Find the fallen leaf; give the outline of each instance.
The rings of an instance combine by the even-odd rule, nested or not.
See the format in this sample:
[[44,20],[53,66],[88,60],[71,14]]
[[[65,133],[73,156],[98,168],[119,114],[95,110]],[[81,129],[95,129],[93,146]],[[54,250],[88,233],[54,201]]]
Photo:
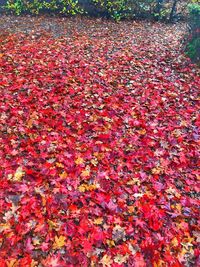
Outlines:
[[105,254],[101,260],[100,259],[100,263],[104,266],[102,267],[111,267],[111,266],[113,262],[113,259],[112,261],[111,256]]
[[63,247],[64,245],[65,247],[66,241],[66,237],[61,235],[62,236],[57,237],[59,236],[55,236],[55,240],[53,244],[53,249],[59,249]]

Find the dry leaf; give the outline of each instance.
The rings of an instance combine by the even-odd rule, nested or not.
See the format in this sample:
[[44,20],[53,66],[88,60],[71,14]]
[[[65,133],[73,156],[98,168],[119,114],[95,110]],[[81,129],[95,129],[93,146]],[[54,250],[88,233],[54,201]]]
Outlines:
[[59,177],[62,179],[66,179],[67,177],[68,176],[66,172],[65,171],[61,173],[60,172]]
[[76,164],[79,165],[83,164],[84,163],[84,159],[80,157],[78,157],[75,161]]
[[111,267],[112,262],[113,264],[113,259],[112,261],[111,256],[107,255],[104,255],[100,262],[103,266],[104,267]]
[[61,235],[62,236],[57,237],[59,236],[55,236],[55,240],[53,244],[53,249],[59,249],[63,247],[64,246],[65,246],[66,237]]
[[14,181],[19,181],[17,182],[21,181],[22,177],[26,174],[25,173],[22,168],[21,166],[19,167],[18,167],[12,179]]
[[100,217],[94,220],[94,224],[99,225],[103,223],[103,218]]
[[6,261],[6,263],[7,267],[18,267],[19,265],[18,264],[18,260],[17,259],[13,259],[9,261]]
[[126,262],[129,256],[128,255],[124,255],[118,254],[114,257],[114,262],[120,264],[122,264]]

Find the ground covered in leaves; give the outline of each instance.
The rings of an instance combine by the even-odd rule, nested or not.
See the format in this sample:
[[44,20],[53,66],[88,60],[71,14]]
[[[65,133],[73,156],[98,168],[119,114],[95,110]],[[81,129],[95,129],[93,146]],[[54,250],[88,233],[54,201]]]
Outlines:
[[200,81],[198,70],[181,54],[180,43],[185,28],[184,24],[168,25],[134,22],[126,22],[116,23],[92,19],[18,18],[2,16],[0,20],[1,35],[0,40],[0,158],[0,267],[30,266],[34,267],[96,266],[105,267],[196,266],[200,265],[198,245],[200,239],[199,230],[198,195],[199,167],[199,134],[200,118],[198,106]]

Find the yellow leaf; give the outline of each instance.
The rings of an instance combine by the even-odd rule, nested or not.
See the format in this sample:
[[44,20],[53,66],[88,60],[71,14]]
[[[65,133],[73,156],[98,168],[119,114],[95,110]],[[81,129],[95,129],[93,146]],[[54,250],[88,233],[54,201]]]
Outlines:
[[56,166],[60,168],[64,168],[64,165],[62,163],[56,162]]
[[174,237],[171,242],[172,246],[177,247],[179,243],[178,242],[177,238],[175,237]]
[[188,243],[190,243],[194,242],[194,237],[192,237],[188,235],[188,237],[186,239]]
[[94,224],[99,225],[103,223],[103,218],[99,218],[101,217],[98,218],[94,220]]
[[98,161],[95,157],[95,159],[92,159],[91,162],[92,165],[97,166],[98,165]]
[[142,129],[138,131],[140,133],[138,134],[145,135],[146,134],[146,130],[144,129]]
[[92,191],[100,187],[99,186],[98,184],[92,184],[87,186],[89,187],[87,189],[90,191]]
[[188,125],[187,121],[182,120],[180,123],[180,127],[181,126],[187,127]]
[[114,262],[120,264],[122,264],[126,262],[128,258],[128,255],[124,255],[118,254],[114,257]]
[[115,245],[115,244],[114,240],[111,240],[107,239],[106,242],[109,247],[114,247]]
[[135,210],[135,206],[128,206],[128,211],[129,213],[133,213]]
[[40,245],[40,240],[38,238],[34,238],[33,241],[33,245],[35,246]]
[[46,206],[46,200],[45,196],[41,196],[42,200],[42,205],[45,206]]
[[183,258],[184,258],[185,254],[189,252],[183,247],[180,253],[179,254],[180,257]]
[[66,172],[65,171],[60,174],[59,175],[61,179],[64,179],[68,177],[66,176],[68,176]]
[[98,118],[99,117],[95,115],[91,115],[89,118],[90,121],[95,122]]
[[62,248],[65,244],[66,237],[61,235],[60,237],[56,236],[55,235],[55,240],[53,244],[53,249],[58,249]]
[[172,133],[175,137],[177,137],[181,136],[182,133],[181,132],[179,129],[175,129]]
[[76,164],[79,165],[83,164],[84,163],[84,159],[80,157],[78,157],[75,161]]
[[38,262],[33,260],[32,259],[31,266],[32,267],[37,267],[38,266]]
[[26,174],[25,173],[22,168],[21,166],[19,167],[18,167],[16,171],[12,180],[15,181],[21,181],[22,177]]
[[188,251],[189,251],[193,250],[193,246],[192,242],[194,241],[194,238],[188,237],[190,238],[184,239],[185,240],[181,242],[181,245]]
[[10,225],[7,223],[3,224],[0,224],[0,233],[5,230],[10,229]]
[[87,189],[85,184],[83,184],[78,187],[78,188],[80,192],[85,192]]
[[112,122],[113,120],[112,119],[108,117],[104,117],[103,119],[107,122]]
[[153,262],[153,267],[159,267],[166,266],[164,264],[165,262],[161,260],[157,261],[159,262]]
[[112,262],[113,264],[113,259],[112,261],[111,256],[107,255],[104,255],[100,262],[103,266],[104,267],[111,267]]
[[28,128],[32,128],[34,120],[32,119],[30,119],[27,124]]
[[137,118],[137,116],[136,112],[132,111],[134,112],[131,112],[131,116],[134,118]]
[[150,171],[154,174],[162,174],[163,173],[163,169],[160,167],[156,167],[154,168]]
[[131,180],[127,182],[127,185],[135,185],[135,184],[139,186],[140,184],[140,180],[137,178],[132,178]]
[[180,213],[182,209],[181,203],[180,205],[179,203],[175,205],[175,207]]
[[58,227],[57,223],[50,220],[47,221],[50,227],[53,228],[57,228]]
[[91,191],[95,190],[95,189],[99,188],[99,184],[89,184],[91,185],[85,184],[83,184],[79,186],[78,189],[80,192]]
[[170,187],[167,189],[166,188],[166,193],[171,195],[175,195],[176,194],[176,190],[174,188]]
[[20,266],[18,264],[18,260],[14,259],[13,259],[9,261],[6,261],[6,263],[7,267],[15,267]]
[[86,177],[90,175],[90,167],[88,166],[87,165],[86,169],[81,172],[81,176]]
[[7,176],[8,180],[12,180],[13,179],[13,175],[12,174],[8,174],[8,178]]
[[29,119],[27,124],[28,128],[32,128],[34,121],[35,120],[37,120],[39,118],[37,114],[38,113],[34,111],[30,116],[30,119]]
[[108,152],[111,151],[113,150],[107,147],[104,147],[104,150]]
[[94,152],[94,156],[98,159],[96,160],[102,160],[104,158],[104,154],[102,153]]

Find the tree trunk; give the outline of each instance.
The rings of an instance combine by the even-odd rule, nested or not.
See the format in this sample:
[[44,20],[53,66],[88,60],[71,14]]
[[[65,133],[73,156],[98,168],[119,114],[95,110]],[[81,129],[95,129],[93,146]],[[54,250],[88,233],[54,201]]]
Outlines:
[[156,10],[159,14],[161,10],[162,9],[162,5],[164,1],[165,0],[157,0],[157,3]]
[[161,16],[161,12],[163,5],[163,1],[165,0],[157,0],[156,9],[155,9],[157,16],[157,20],[159,20]]
[[169,21],[172,22],[174,17],[175,11],[176,13],[176,8],[178,1],[179,0],[174,0],[173,3],[169,18]]

